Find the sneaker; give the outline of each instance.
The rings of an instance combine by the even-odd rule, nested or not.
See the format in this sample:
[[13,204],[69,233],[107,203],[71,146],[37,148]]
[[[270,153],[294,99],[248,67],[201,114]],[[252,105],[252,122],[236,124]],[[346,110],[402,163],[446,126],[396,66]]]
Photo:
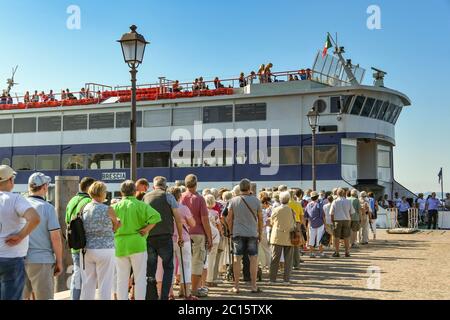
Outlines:
[[210,290],[206,287],[202,287],[197,290],[202,291],[208,293],[209,291]]
[[209,295],[206,292],[199,289],[199,290],[196,291],[198,292],[194,292],[193,291],[192,296],[198,297],[196,298],[200,298],[207,297]]
[[351,248],[355,249],[359,247],[358,246],[357,244],[352,244]]
[[340,257],[340,254],[336,252],[331,256],[336,258]]

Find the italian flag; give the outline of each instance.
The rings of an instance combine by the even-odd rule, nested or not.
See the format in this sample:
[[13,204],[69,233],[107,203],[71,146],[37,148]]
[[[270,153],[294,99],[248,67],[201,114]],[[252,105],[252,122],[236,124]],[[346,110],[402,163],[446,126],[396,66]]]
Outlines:
[[332,47],[332,45],[331,40],[329,35],[328,34],[327,39],[325,43],[322,55],[322,57],[325,57],[328,51],[328,49]]

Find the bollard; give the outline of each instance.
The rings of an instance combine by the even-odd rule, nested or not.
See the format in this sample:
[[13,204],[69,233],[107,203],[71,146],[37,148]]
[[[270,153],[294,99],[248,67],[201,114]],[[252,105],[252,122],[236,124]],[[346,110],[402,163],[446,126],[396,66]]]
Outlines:
[[61,292],[69,289],[70,280],[73,268],[73,264],[70,250],[68,247],[66,239],[66,230],[67,228],[65,220],[66,207],[71,198],[77,194],[79,190],[79,182],[80,178],[77,176],[57,176],[55,179],[55,206],[61,228],[63,243],[63,271],[61,275],[55,279],[55,292]]

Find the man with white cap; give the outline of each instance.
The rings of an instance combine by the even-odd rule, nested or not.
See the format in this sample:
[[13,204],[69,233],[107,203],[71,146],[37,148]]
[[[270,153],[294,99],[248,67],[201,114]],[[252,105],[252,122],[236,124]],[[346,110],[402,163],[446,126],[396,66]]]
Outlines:
[[34,292],[36,300],[49,300],[54,298],[54,276],[60,275],[63,269],[62,260],[62,243],[60,230],[60,226],[54,206],[47,202],[45,198],[47,194],[51,178],[39,172],[31,175],[28,182],[29,194],[27,200],[30,204],[38,213],[41,221],[37,228],[30,234],[28,253],[25,262],[26,279],[25,283],[24,296],[25,300],[30,297],[31,292]]
[[0,300],[20,300],[22,297],[25,279],[25,273],[24,258],[27,254],[28,246],[28,235],[36,228],[40,221],[39,215],[21,195],[12,193],[16,173],[9,166],[1,165],[0,168]]

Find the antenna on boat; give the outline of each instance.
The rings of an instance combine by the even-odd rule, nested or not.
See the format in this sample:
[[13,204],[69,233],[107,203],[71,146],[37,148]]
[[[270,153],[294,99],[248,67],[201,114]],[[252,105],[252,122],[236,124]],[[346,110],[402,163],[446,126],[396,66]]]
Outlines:
[[12,69],[12,74],[11,78],[7,79],[7,84],[8,86],[6,90],[6,94],[8,95],[13,87],[14,85],[18,85],[18,83],[15,83],[14,80],[15,73],[17,72],[18,66],[16,66],[16,67]]
[[351,60],[347,60],[343,57],[343,53],[345,53],[344,47],[339,47],[337,41],[337,32],[336,35],[336,40],[332,37],[330,33],[328,31],[328,35],[335,47],[335,49],[334,53],[338,58],[340,62],[343,67],[348,79],[353,86],[358,86],[359,84],[352,70],[352,67]]
[[387,72],[381,70],[373,67],[371,69],[376,72],[373,73],[374,82],[374,86],[380,87],[384,87],[384,78],[386,74],[387,76]]

